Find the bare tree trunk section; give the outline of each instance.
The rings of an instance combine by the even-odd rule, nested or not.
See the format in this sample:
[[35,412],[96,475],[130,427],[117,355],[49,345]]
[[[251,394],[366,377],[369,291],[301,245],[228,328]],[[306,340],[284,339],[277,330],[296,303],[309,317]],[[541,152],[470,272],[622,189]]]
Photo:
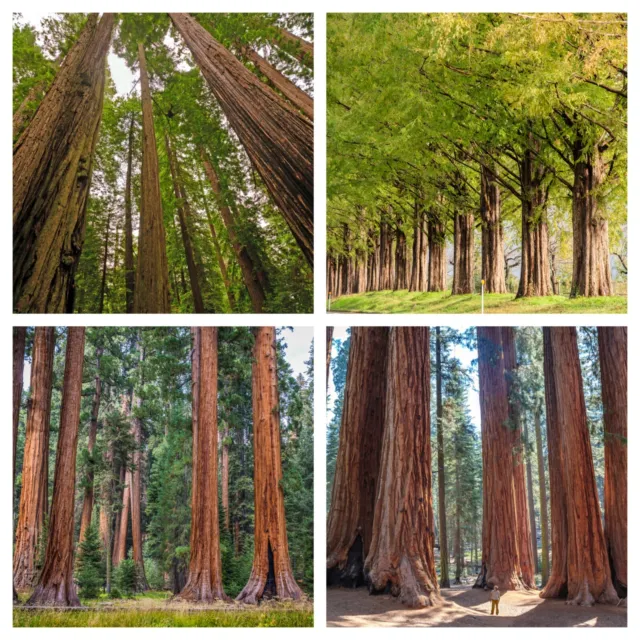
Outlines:
[[85,327],[69,327],[68,332],[58,440],[52,504],[44,565],[37,585],[27,605],[53,605],[63,607],[80,606],[73,578],[73,563],[74,499],[76,472],[76,456],[82,392],[82,378],[84,359]]
[[619,597],[626,597],[627,591],[627,327],[598,327],[598,336],[605,431],[605,536],[611,567],[612,580]]
[[425,327],[393,327],[390,332],[388,352],[388,377],[380,469],[374,515],[373,534],[369,551],[365,563],[365,575],[371,593],[380,592],[389,586],[392,595],[399,597],[401,602],[413,607],[433,606],[440,602],[434,555],[434,522],[431,485],[430,404],[430,360],[429,329]]
[[535,508],[533,492],[533,482],[531,461],[528,453],[529,449],[529,433],[527,420],[523,420],[523,442],[525,449],[526,463],[527,503],[529,519],[528,523],[530,534],[532,558],[533,563],[534,573],[537,573],[539,566],[537,548],[537,533],[535,515]]
[[104,307],[104,301],[106,289],[107,272],[107,268],[109,248],[110,225],[112,216],[110,211],[107,217],[104,236],[105,238],[103,260],[102,274],[99,297],[99,304],[98,313],[102,314]]
[[187,582],[178,597],[186,601],[209,602],[228,599],[223,590],[218,513],[217,397],[218,357],[217,347],[218,333],[215,327],[195,328],[194,343],[194,354],[192,362],[192,376],[194,385],[193,444],[192,522],[191,531],[189,572]]
[[[442,340],[440,327],[435,327],[436,339],[436,389],[437,455],[438,491],[439,536],[440,548],[440,587],[445,588],[450,587],[449,572],[449,557],[446,518],[445,477],[444,446],[442,393]],[[456,540],[459,541],[459,520],[457,523]],[[456,470],[456,486],[458,491],[459,483]],[[455,577],[459,579],[459,574]]]
[[314,117],[314,102],[312,97],[298,87],[289,79],[255,51],[248,47],[244,47],[242,51],[243,55],[254,65],[256,69],[266,77],[273,87],[279,91],[294,107],[301,111],[309,118],[313,121]]
[[454,214],[454,271],[452,291],[452,295],[459,295],[470,294],[474,292],[474,216],[470,215]]
[[444,222],[440,220],[436,213],[430,212],[428,215],[428,245],[429,249],[428,268],[428,283],[427,290],[430,292],[443,291],[446,289],[446,239]]
[[482,222],[482,278],[484,282],[484,288],[487,293],[507,293],[504,275],[504,242],[500,206],[500,190],[494,173],[483,166],[480,173],[480,218]]
[[330,370],[331,359],[332,343],[334,327],[328,325],[326,328],[326,389],[328,389],[329,376]]
[[64,60],[53,83],[28,126],[15,144],[13,151],[13,309],[18,312],[43,313],[73,312],[74,303],[74,279],[84,240],[86,208],[93,166],[93,157],[101,117],[105,78],[105,63],[115,16],[106,12],[98,22],[98,14],[91,14],[84,29]]
[[124,199],[125,205],[125,270],[126,302],[126,313],[133,313],[134,303],[135,281],[135,272],[133,252],[132,202],[132,175],[134,135],[134,118],[132,113],[129,127],[128,142],[127,168]]
[[231,126],[234,130],[284,218],[308,263],[313,267],[313,125],[254,75],[224,47],[211,36],[190,14],[170,13],[172,21],[186,43],[211,90],[216,97]]
[[23,388],[24,364],[26,337],[26,327],[14,327],[13,332],[13,483],[15,484],[16,465],[17,447],[21,405]]
[[538,469],[540,504],[541,537],[542,551],[541,569],[542,575],[542,586],[545,586],[549,578],[549,528],[548,517],[547,496],[544,459],[542,443],[542,438],[540,420],[540,409],[537,407],[535,415],[535,429]]
[[416,198],[414,205],[414,223],[413,234],[412,267],[410,285],[409,289],[411,292],[422,291],[427,291],[428,283],[428,267],[427,262],[428,240],[428,233],[426,216],[424,210],[422,201]]
[[283,28],[278,28],[278,35],[281,40],[292,45],[296,49],[295,56],[298,61],[312,68],[313,64],[314,49],[313,44],[295,35]]
[[[607,549],[598,500],[584,398],[577,343],[577,329],[570,327],[551,327],[549,331],[549,340],[551,348],[553,375],[557,400],[557,412],[562,460],[562,478],[564,486],[566,508],[563,515],[566,519],[567,541],[567,554],[565,584],[568,602],[574,604],[590,605],[595,602],[608,603],[618,603],[619,599],[612,584]],[[547,596],[546,588],[542,595]]]
[[384,327],[353,327],[351,335],[337,458],[327,528],[327,583],[355,587],[364,584],[364,562],[368,554],[373,534],[374,508],[384,425],[387,372],[387,353],[389,329]]
[[131,501],[131,474],[129,469],[126,469],[124,475],[124,482],[122,502],[122,508],[117,523],[116,532],[117,540],[114,547],[113,558],[113,564],[115,568],[126,558],[127,554],[126,542]]
[[227,533],[230,529],[229,491],[229,427],[225,422],[224,427],[222,445],[222,453],[221,457],[222,469],[221,477],[222,487],[222,504],[224,512],[224,526]]
[[254,556],[251,574],[247,583],[236,599],[246,604],[255,604],[265,597],[298,600],[304,596],[294,578],[289,557],[282,481],[279,402],[276,363],[276,336],[274,327],[258,327],[255,332],[252,372],[252,398],[253,402],[254,448],[255,525],[254,534]]
[[134,290],[134,313],[171,313],[169,294],[168,273],[165,232],[163,218],[157,150],[153,117],[152,97],[149,84],[144,47],[141,41],[138,46],[143,123],[142,130],[142,153],[140,214],[136,279]]

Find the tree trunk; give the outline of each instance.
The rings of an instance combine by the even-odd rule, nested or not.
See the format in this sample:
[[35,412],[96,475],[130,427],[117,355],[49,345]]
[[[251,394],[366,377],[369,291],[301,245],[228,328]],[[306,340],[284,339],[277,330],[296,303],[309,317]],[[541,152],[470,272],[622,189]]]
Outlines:
[[571,290],[571,296],[609,296],[613,294],[609,253],[608,222],[600,207],[598,191],[606,176],[606,168],[601,155],[596,148],[587,154],[582,141],[578,139],[574,153],[574,180],[572,196],[573,238],[573,272]]
[[73,561],[74,501],[76,470],[76,456],[82,392],[82,380],[84,357],[85,327],[68,327],[68,333],[57,450],[52,503],[44,565],[37,585],[28,602],[30,606],[54,605],[60,607],[80,606],[73,578]]
[[[440,587],[450,587],[449,572],[449,559],[446,517],[445,484],[444,444],[443,425],[442,384],[442,341],[440,327],[436,327],[436,386],[437,450],[438,485],[438,505],[441,572]],[[456,470],[456,491],[459,486]],[[460,531],[456,531],[457,541]],[[456,525],[459,530],[459,520]]]
[[[409,276],[407,261],[407,248],[406,237],[402,225],[402,219],[396,218],[396,234],[395,265],[394,290],[408,290]],[[358,286],[358,292],[362,291]]]
[[[460,460],[456,456],[455,463],[455,479],[456,501],[455,530],[455,546],[454,551],[456,559],[456,572],[454,584],[461,584],[461,580],[463,567],[463,557],[461,526],[461,498],[460,494],[461,488],[461,481]],[[448,569],[448,556],[447,558],[447,571]],[[441,547],[441,555],[442,553],[442,545]],[[446,586],[450,586],[448,583]]]
[[540,514],[541,532],[542,554],[541,568],[542,576],[542,586],[545,586],[549,578],[549,533],[548,518],[547,497],[544,460],[540,422],[540,410],[538,406],[535,415],[535,428],[538,469],[540,504]]
[[373,534],[365,565],[365,574],[371,594],[390,587],[391,595],[398,596],[403,603],[413,607],[432,606],[440,602],[434,555],[434,523],[431,486],[430,407],[430,380],[429,329],[425,327],[393,327],[390,332],[387,364],[389,375],[386,393],[386,407],[379,477],[374,513]]
[[55,327],[36,327],[32,353],[31,371],[22,474],[22,480],[13,567],[15,587],[19,590],[24,590],[33,586],[36,578],[36,556],[39,539],[43,532],[43,495],[47,496],[47,475],[44,470],[48,468],[50,418],[55,340]]
[[452,295],[472,294],[474,291],[474,215],[464,215],[455,213],[454,218],[454,271],[452,291]]
[[618,598],[612,584],[607,549],[601,517],[594,472],[578,351],[576,329],[572,327],[552,327],[544,330],[550,346],[550,362],[557,401],[556,405],[565,506],[562,516],[566,521],[566,572],[562,575],[556,573],[555,548],[552,576],[547,587],[542,593],[542,597],[553,597],[555,591],[565,591],[570,604],[590,605],[597,601],[603,603],[618,603]]
[[313,125],[257,78],[190,15],[182,13],[169,13],[173,23],[185,41],[210,88],[216,97],[231,126],[237,135],[292,232],[308,263],[313,267]]
[[228,424],[224,424],[221,460],[222,464],[222,471],[221,475],[222,487],[222,503],[224,514],[224,526],[227,533],[230,529],[229,493],[229,447],[228,443],[229,435],[229,429]]
[[326,328],[326,388],[328,389],[329,376],[331,359],[332,341],[334,327],[328,325]]
[[363,566],[370,547],[373,532],[374,507],[384,424],[387,371],[387,352],[389,329],[384,327],[353,327],[351,335],[337,458],[327,528],[327,583],[355,587],[364,584]]
[[305,65],[310,67],[313,66],[313,44],[295,35],[283,28],[278,28],[278,35],[280,40],[293,46],[296,51],[294,55],[298,61]]
[[89,467],[84,481],[85,487],[78,545],[80,545],[84,539],[87,530],[91,522],[94,504],[94,490],[93,483],[94,479],[93,462],[92,456],[97,437],[98,417],[101,398],[101,389],[100,364],[103,351],[101,346],[96,348],[96,365],[95,388],[92,403],[87,447],[89,455],[89,459],[88,463]]
[[[535,508],[533,492],[533,482],[531,461],[529,451],[529,436],[527,420],[524,420],[523,439],[525,450],[526,462],[527,500],[529,519],[528,523],[530,534],[532,556],[534,573],[538,572],[539,566],[537,548],[537,533],[535,517]],[[535,418],[539,423],[539,414]]]
[[605,450],[605,536],[611,567],[612,580],[619,597],[626,597],[627,591],[627,327],[598,327],[598,335],[604,414],[605,436],[604,440]]
[[125,207],[125,261],[126,313],[133,313],[134,303],[135,281],[135,272],[133,252],[132,208],[132,172],[133,156],[134,134],[134,118],[132,113],[129,127],[127,168],[124,201]]
[[483,474],[483,525],[482,568],[475,585],[477,587],[498,587],[501,591],[527,588],[521,577],[522,572],[519,560],[518,514],[516,501],[513,464],[504,463],[513,460],[513,434],[510,428],[510,416],[504,353],[502,341],[502,329],[498,327],[478,327],[478,361],[481,419]]
[[139,42],[138,47],[143,123],[140,212],[136,277],[134,296],[134,313],[171,313],[169,294],[168,273],[165,231],[164,227],[157,151],[153,115],[153,108],[143,43]]
[[294,578],[289,557],[284,502],[280,448],[280,421],[276,363],[276,336],[274,327],[258,327],[255,332],[252,372],[253,423],[254,427],[254,473],[255,507],[254,556],[251,574],[248,581],[237,600],[246,604],[255,604],[263,598],[274,596],[280,599],[300,600],[303,594]]
[[[115,535],[113,549],[113,566],[116,567],[126,558],[127,554],[126,544],[131,497],[130,498],[131,486],[130,470],[123,464],[120,469],[120,486],[122,486],[122,503],[121,508],[116,517],[115,528]],[[122,412],[126,420],[129,421],[131,416],[130,399],[129,390],[122,395]]]
[[204,313],[205,310],[200,287],[198,270],[194,256],[194,251],[191,240],[187,218],[187,211],[188,203],[183,189],[181,189],[179,170],[177,159],[168,134],[169,133],[165,133],[165,143],[176,202],[176,206],[183,245],[187,264],[194,308],[194,313]]
[[23,386],[24,363],[26,336],[26,327],[14,327],[13,332],[13,485],[15,483],[17,447]]
[[181,599],[200,602],[209,602],[228,599],[223,590],[219,532],[218,494],[217,415],[217,386],[218,368],[217,345],[218,333],[215,327],[195,328],[192,366],[193,396],[193,458],[192,513],[189,572],[186,584],[179,595]]
[[251,302],[254,313],[262,313],[265,297],[265,292],[259,280],[252,260],[246,248],[239,243],[235,229],[235,222],[229,206],[225,203],[219,180],[212,164],[207,157],[203,149],[201,149],[201,155],[207,176],[217,202],[218,208],[226,228],[232,246],[236,255]]
[[486,293],[506,293],[505,275],[503,267],[504,259],[503,228],[502,228],[499,187],[493,172],[483,166],[481,170],[481,193],[480,212],[482,224],[482,280],[483,278]]
[[26,127],[38,107],[33,103],[39,102],[46,89],[46,81],[40,81],[31,87],[20,105],[13,115],[13,142],[15,143]]
[[417,198],[414,205],[414,219],[412,259],[412,272],[410,284],[410,292],[427,291],[428,283],[427,253],[428,249],[428,242],[427,223],[425,213],[421,202]]
[[444,223],[434,212],[429,212],[428,217],[428,245],[429,249],[428,270],[428,285],[427,289],[429,292],[444,291],[446,288],[446,231]]
[[106,12],[98,23],[98,14],[91,14],[85,27],[64,60],[54,81],[30,123],[15,145],[13,152],[13,259],[14,309],[18,312],[43,313],[73,312],[74,302],[74,279],[84,239],[85,215],[93,165],[93,156],[101,117],[105,78],[105,63],[115,16]]
[[104,307],[104,300],[106,288],[107,270],[107,264],[108,260],[110,227],[111,217],[111,213],[109,213],[107,217],[105,228],[105,238],[102,273],[101,283],[99,297],[99,304],[98,313],[102,314]]
[[314,102],[312,97],[298,87],[289,79],[255,51],[247,46],[242,49],[243,55],[252,63],[258,71],[264,75],[272,86],[276,89],[296,108],[301,111],[313,121],[314,115]]

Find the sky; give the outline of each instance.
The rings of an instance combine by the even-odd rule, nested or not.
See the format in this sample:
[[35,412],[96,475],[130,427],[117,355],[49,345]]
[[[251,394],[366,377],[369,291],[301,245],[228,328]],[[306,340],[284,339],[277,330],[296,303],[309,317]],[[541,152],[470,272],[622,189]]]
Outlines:
[[[468,390],[468,406],[472,423],[478,432],[480,431],[480,410],[478,384],[478,376],[477,371],[471,371],[472,384]],[[466,368],[470,366],[472,360],[477,359],[477,352],[468,349],[460,345],[455,345],[453,351],[453,356],[459,359],[462,365]],[[330,422],[332,415],[332,409],[335,398],[335,388],[333,384],[332,375],[330,371],[329,390],[329,400],[327,412],[327,421]],[[333,339],[346,340],[348,327],[334,327]],[[332,348],[332,358],[336,357],[337,351],[335,345]],[[468,327],[457,327],[459,330],[463,331]]]

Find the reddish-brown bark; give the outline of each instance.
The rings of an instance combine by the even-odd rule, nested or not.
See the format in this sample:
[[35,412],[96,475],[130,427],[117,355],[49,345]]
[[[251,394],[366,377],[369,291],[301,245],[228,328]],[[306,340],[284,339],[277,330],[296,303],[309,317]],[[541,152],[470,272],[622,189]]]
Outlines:
[[252,373],[253,426],[255,514],[253,566],[249,580],[237,598],[240,603],[255,604],[265,597],[298,600],[304,596],[294,577],[289,557],[282,480],[279,401],[276,362],[276,336],[274,327],[258,327],[255,332]]
[[382,327],[352,327],[338,451],[327,528],[327,583],[355,587],[364,583],[363,567],[370,547],[373,531],[374,508],[383,433],[387,374],[387,353],[389,329]]
[[474,216],[470,215],[454,214],[454,261],[452,294],[456,295],[473,293],[474,289]]
[[296,110],[254,75],[189,14],[169,13],[173,23],[183,38],[214,95],[281,213],[309,264],[313,267],[313,124]]
[[375,503],[372,540],[365,564],[365,575],[371,593],[379,592],[389,587],[392,595],[398,596],[403,603],[413,607],[432,606],[440,602],[434,555],[434,519],[432,505],[430,428],[430,366],[429,329],[425,327],[395,327],[390,330],[388,353],[388,380],[386,392],[384,427],[378,484]]
[[627,327],[598,327],[598,335],[605,433],[605,496],[604,501],[605,523],[605,536],[611,565],[612,581],[620,597],[626,597],[627,587]]
[[76,472],[76,456],[82,393],[82,378],[84,359],[85,327],[69,327],[68,332],[60,418],[60,423],[48,537],[43,568],[35,589],[29,600],[27,605],[52,605],[66,607],[80,605],[73,579],[73,563],[74,499]]
[[133,252],[132,206],[132,176],[134,133],[134,118],[132,113],[129,128],[128,145],[127,168],[124,199],[125,209],[125,261],[126,313],[133,313],[134,296],[135,286],[135,272]]
[[140,216],[138,242],[138,252],[134,298],[134,313],[167,313],[171,311],[169,296],[168,273],[165,232],[163,218],[157,150],[153,117],[153,108],[143,43],[138,43],[138,52],[143,121],[142,132],[142,150]]
[[13,332],[13,480],[15,484],[16,460],[20,409],[22,397],[23,385],[24,361],[26,337],[26,327],[14,327]]
[[[561,476],[566,507],[560,516],[566,523],[566,571],[564,575],[556,570],[556,547],[553,548],[553,570],[549,583],[542,593],[541,597],[552,597],[566,594],[569,604],[591,605],[595,602],[618,603],[618,598],[612,584],[610,567],[597,493],[578,352],[576,328],[571,327],[554,327],[544,330],[551,350],[545,349],[545,356],[551,359],[548,366],[552,371],[556,402],[554,410],[556,414],[559,437],[552,444],[561,446]],[[552,473],[551,480],[557,482],[558,476]],[[552,489],[552,524],[553,528],[553,502],[554,494]]]
[[313,66],[313,44],[295,35],[283,28],[278,28],[277,31],[276,42],[280,41],[289,44],[292,49],[292,53],[298,60],[300,62],[308,66]]
[[221,464],[222,468],[221,472],[222,494],[222,505],[224,513],[224,522],[225,530],[229,532],[230,524],[229,497],[229,445],[228,447],[229,430],[228,425],[225,423],[222,436],[223,436],[221,456]]
[[409,289],[411,292],[418,291],[426,291],[428,284],[427,257],[428,245],[427,220],[422,203],[417,197],[414,204],[413,250],[412,248],[412,268]]
[[501,217],[500,198],[500,191],[494,173],[484,166],[481,166],[481,190],[480,213],[482,224],[482,278],[485,282],[484,286],[487,293],[506,293],[504,266],[504,255],[503,232]]
[[331,359],[332,341],[334,327],[328,325],[326,328],[326,387],[328,390],[329,375]]
[[445,225],[435,212],[429,212],[428,217],[428,245],[429,249],[428,268],[428,285],[427,290],[431,292],[440,291],[444,291],[446,287],[446,246]]
[[85,27],[65,58],[54,81],[30,123],[13,148],[13,301],[17,312],[71,312],[74,305],[74,279],[84,239],[86,206],[91,180],[93,157],[101,117],[105,77],[105,63],[115,16],[106,12],[98,22],[98,14],[90,14]]
[[[127,554],[126,544],[131,498],[130,494],[131,490],[131,483],[130,470],[123,464],[120,469],[120,484],[122,487],[122,501],[121,508],[116,517],[112,558],[113,566],[116,567],[120,562],[126,558]],[[129,392],[122,394],[122,411],[126,419],[130,420],[131,409]]]
[[218,372],[217,349],[217,327],[195,328],[192,372],[194,388],[193,403],[193,459],[192,514],[189,572],[187,583],[179,594],[179,598],[192,601],[209,602],[227,598],[222,588],[222,573],[219,540],[218,499],[217,409],[217,380]]
[[13,563],[14,585],[19,591],[33,586],[36,576],[36,552],[39,539],[43,532],[44,517],[43,508],[47,501],[47,492],[50,418],[54,352],[55,344],[55,329],[51,327],[36,327],[32,353],[31,375],[27,415],[21,490]]

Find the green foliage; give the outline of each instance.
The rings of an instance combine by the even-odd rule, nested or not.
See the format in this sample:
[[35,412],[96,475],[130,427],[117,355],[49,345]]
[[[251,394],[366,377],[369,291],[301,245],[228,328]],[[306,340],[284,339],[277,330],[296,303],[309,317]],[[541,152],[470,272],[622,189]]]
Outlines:
[[119,592],[123,594],[126,597],[131,597],[138,589],[138,572],[135,562],[130,558],[126,558],[118,564],[114,571],[114,583]]
[[84,599],[90,599],[97,598],[104,583],[104,574],[103,551],[96,526],[92,520],[86,531],[85,536],[79,547],[75,575],[75,579],[79,588],[79,596]]

